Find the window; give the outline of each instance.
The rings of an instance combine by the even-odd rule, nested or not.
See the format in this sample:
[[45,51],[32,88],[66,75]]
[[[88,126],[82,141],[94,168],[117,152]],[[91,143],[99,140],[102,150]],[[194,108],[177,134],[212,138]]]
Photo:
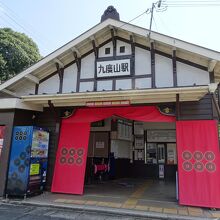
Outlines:
[[120,53],[125,53],[125,46],[121,46],[120,49]]
[[105,52],[106,56],[108,54],[110,54],[110,48],[105,48]]

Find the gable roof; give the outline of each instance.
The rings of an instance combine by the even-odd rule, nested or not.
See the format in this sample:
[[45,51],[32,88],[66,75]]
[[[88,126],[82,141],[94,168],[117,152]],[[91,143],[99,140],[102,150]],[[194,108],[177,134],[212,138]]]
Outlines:
[[98,24],[66,44],[45,57],[41,60],[9,80],[0,85],[0,91],[8,90],[13,92],[13,88],[14,88],[26,80],[30,80],[33,82],[38,83],[42,79],[56,71],[56,64],[57,60],[61,62],[64,66],[68,64],[74,60],[73,51],[80,53],[81,56],[85,54],[93,49],[91,41],[95,39],[96,44],[99,45],[108,40],[111,39],[111,29],[114,29],[117,36],[121,37],[128,40],[130,39],[130,35],[132,35],[137,43],[150,47],[150,43],[153,39],[156,49],[171,55],[174,48],[177,50],[177,56],[183,59],[189,60],[198,64],[206,67],[211,70],[214,69],[215,81],[220,81],[220,52],[212,50],[193,44],[168,36],[152,31],[149,40],[149,30],[127,23],[121,21],[110,19],[105,20],[105,21]]

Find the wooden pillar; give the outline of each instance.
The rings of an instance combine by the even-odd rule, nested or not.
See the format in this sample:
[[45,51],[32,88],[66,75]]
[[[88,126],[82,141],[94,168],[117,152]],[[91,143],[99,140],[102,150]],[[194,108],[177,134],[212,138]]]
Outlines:
[[214,71],[210,71],[209,74],[210,79],[210,83],[214,83],[215,82],[214,77]]
[[[116,59],[116,52],[117,46],[117,42],[115,34],[115,31],[112,27],[111,30],[112,41],[113,47],[113,59]],[[116,90],[116,79],[113,79],[112,82],[112,89],[113,91]]]
[[214,92],[213,94],[212,92],[211,97],[212,95],[212,100],[213,102],[218,115],[218,118],[220,118],[220,111],[219,104],[217,102],[217,98]]
[[13,128],[14,118],[14,111],[9,110],[5,110],[0,113],[0,124],[5,126],[5,132],[3,146],[2,152],[0,156],[0,197],[4,196],[7,182],[8,168],[10,156],[10,152],[12,139]]
[[172,61],[173,67],[173,86],[176,87],[177,87],[177,72],[176,57],[176,51],[177,50],[173,49]]
[[114,31],[113,27],[112,29],[111,27],[111,32],[113,47],[113,57],[116,57],[116,52],[117,44],[116,37]]
[[80,80],[81,65],[81,56],[80,58],[74,50],[73,54],[76,62],[77,70],[77,81],[76,88],[76,92],[79,92]]
[[132,89],[135,89],[135,47],[134,38],[131,34],[130,36],[131,52],[131,61],[130,68],[132,79]]
[[[95,57],[95,71],[94,69],[95,73],[96,73],[97,66],[97,62],[99,51],[99,50],[94,39],[92,41],[93,49]],[[92,90],[97,91],[97,76],[96,78],[97,74],[96,74],[96,76],[94,78],[94,89]]]
[[40,84],[36,84],[35,87],[35,95],[38,95],[39,85]]
[[156,88],[155,75],[155,47],[154,42],[151,42],[151,68],[152,82],[151,81],[152,88]]
[[177,122],[180,118],[180,105],[179,98],[179,94],[176,94],[176,120]]
[[60,68],[59,64],[57,63],[56,62],[56,66],[58,73],[60,82],[59,85],[59,93],[62,93],[63,89],[63,82],[64,68]]

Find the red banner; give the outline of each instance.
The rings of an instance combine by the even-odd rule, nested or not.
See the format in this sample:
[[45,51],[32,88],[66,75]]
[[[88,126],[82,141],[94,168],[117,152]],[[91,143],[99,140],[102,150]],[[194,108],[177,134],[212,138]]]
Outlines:
[[95,108],[86,108],[78,109],[71,117],[62,120],[62,125],[60,133],[60,137],[57,154],[52,187],[52,192],[56,192],[76,194],[82,194],[83,192],[85,171],[87,155],[88,142],[89,138],[90,126],[90,122],[98,121],[112,116],[113,115],[121,116],[121,117],[134,120],[154,122],[174,122],[176,117],[162,115],[159,111],[155,106],[141,106],[139,107],[129,107]]
[[183,205],[187,205],[205,207],[216,208],[220,208],[220,156],[218,140],[217,122],[213,120],[204,120],[202,121],[180,121],[176,122],[177,143],[178,155],[178,163],[179,185],[179,203]]
[[84,180],[85,171],[86,165],[87,153],[89,137],[90,127],[90,123],[62,123],[62,124],[58,148],[52,186],[52,192],[57,192],[75,194],[83,194]]
[[93,108],[84,108],[76,110],[76,112],[70,118],[64,119],[65,123],[72,123],[93,122],[105,119],[110,117],[114,115],[128,119],[141,121],[148,122],[175,122],[175,117],[161,114],[157,107],[153,106],[128,106],[130,107],[125,107]]

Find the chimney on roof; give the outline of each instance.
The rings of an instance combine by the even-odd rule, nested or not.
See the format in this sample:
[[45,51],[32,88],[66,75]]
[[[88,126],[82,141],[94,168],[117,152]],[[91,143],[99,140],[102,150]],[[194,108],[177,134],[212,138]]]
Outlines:
[[119,14],[116,9],[112,6],[108,6],[108,7],[104,12],[104,13],[101,18],[101,22],[105,21],[106,19],[111,18],[116,20],[120,20],[120,18]]

